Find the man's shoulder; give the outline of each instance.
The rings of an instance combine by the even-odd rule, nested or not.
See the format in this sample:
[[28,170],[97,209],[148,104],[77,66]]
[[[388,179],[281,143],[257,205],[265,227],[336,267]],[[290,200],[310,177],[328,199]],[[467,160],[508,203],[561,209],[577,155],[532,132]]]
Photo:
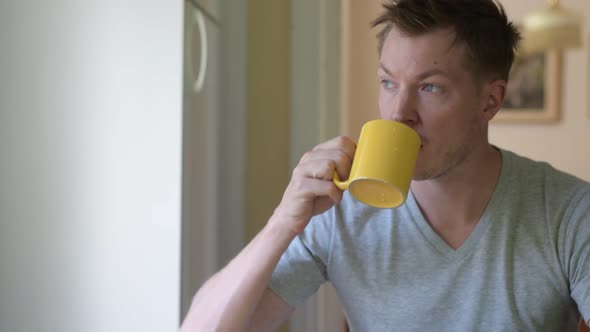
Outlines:
[[547,219],[562,222],[562,217],[570,214],[576,209],[590,207],[590,183],[583,180],[573,175],[555,168],[548,162],[533,160],[515,153],[503,150],[503,156],[508,159],[510,176],[508,181],[509,185],[504,194],[510,198],[508,201],[519,205],[517,211],[543,211]]
[[508,158],[513,179],[529,188],[537,187],[551,190],[555,192],[584,191],[590,190],[590,184],[574,175],[558,169],[548,162],[539,160],[532,159],[508,150],[501,150],[504,158]]

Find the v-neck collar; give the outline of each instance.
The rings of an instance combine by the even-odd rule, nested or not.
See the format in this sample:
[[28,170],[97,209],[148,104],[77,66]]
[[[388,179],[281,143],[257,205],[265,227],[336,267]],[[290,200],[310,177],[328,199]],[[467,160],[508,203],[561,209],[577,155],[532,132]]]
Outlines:
[[503,150],[499,149],[502,154],[502,166],[498,182],[493,194],[480,219],[476,226],[469,236],[458,249],[454,249],[447,244],[432,228],[423,215],[411,190],[404,208],[408,209],[413,221],[425,239],[437,253],[449,260],[457,260],[462,258],[472,252],[477,243],[481,238],[489,227],[493,218],[493,214],[501,204],[504,195],[502,193],[506,191],[505,187],[508,185],[511,162],[511,156]]

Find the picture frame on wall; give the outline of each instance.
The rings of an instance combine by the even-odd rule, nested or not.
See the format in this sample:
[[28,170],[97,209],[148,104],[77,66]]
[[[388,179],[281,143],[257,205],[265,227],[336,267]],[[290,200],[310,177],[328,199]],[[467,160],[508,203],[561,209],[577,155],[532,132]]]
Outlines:
[[518,123],[522,124],[533,123],[550,123],[559,122],[561,115],[562,63],[564,58],[561,50],[544,53],[526,54],[517,54],[510,74],[505,101],[501,109],[492,122],[499,123]]

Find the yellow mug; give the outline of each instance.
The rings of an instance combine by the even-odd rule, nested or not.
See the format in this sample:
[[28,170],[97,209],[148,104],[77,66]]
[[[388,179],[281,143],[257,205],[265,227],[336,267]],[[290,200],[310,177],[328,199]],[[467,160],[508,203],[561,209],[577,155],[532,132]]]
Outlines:
[[403,123],[389,120],[372,120],[363,125],[348,181],[341,181],[335,172],[334,177],[334,183],[342,190],[348,190],[356,199],[368,205],[379,208],[394,208],[403,204],[407,197],[421,143],[419,135],[411,128]]

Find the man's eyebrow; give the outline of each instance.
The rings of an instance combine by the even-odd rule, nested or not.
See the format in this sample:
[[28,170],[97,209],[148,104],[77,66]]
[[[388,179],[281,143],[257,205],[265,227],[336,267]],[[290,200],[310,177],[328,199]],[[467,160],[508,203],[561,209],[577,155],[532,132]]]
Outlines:
[[[448,78],[450,75],[445,71],[437,68],[433,68],[435,69],[428,70],[422,73],[417,76],[418,79],[423,79],[432,76],[436,75],[440,75]],[[390,70],[381,63],[379,63],[379,68],[383,70],[386,74],[393,77],[394,76]]]
[[419,76],[418,74],[418,79],[423,79],[432,76],[438,75],[443,76],[449,78],[450,76],[446,71],[436,68],[435,68],[422,73]]
[[384,66],[386,65],[382,65],[384,64],[380,62],[379,64],[379,68],[383,70],[386,74],[390,76],[394,76],[389,69]]

